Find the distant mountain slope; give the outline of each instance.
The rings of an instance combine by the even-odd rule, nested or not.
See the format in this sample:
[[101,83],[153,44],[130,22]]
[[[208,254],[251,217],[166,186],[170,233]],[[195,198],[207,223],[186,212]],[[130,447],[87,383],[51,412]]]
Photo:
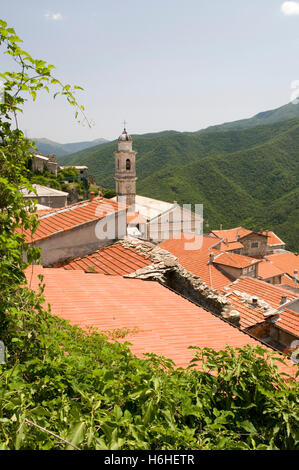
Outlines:
[[201,130],[198,132],[215,131],[222,131],[236,129],[244,129],[257,126],[271,124],[288,120],[299,117],[299,103],[295,104],[291,102],[278,108],[259,113],[251,118],[239,120],[222,124],[220,125],[211,126],[206,129]]
[[36,145],[40,153],[45,155],[53,153],[58,157],[64,156],[90,147],[100,145],[104,143],[109,142],[107,140],[102,138],[96,139],[92,141],[86,141],[70,143],[62,144],[50,140],[45,138],[32,138]]
[[138,185],[138,193],[142,195],[149,195],[169,201],[175,200],[186,203],[202,203],[204,207],[204,219],[211,229],[223,224],[223,228],[242,225],[252,229],[273,229],[280,237],[286,241],[289,249],[299,251],[299,118],[281,124],[281,131],[265,142],[253,147],[224,155],[211,155],[197,161],[184,165],[163,169],[144,179]]
[[[159,133],[150,135],[133,135],[134,149],[138,152],[136,159],[137,174],[139,182],[158,171],[174,165],[184,165],[198,160],[212,154],[226,154],[252,147],[265,142],[289,126],[287,124],[277,123],[271,126],[266,126],[238,131],[234,130],[229,132],[183,133],[176,132],[166,133]],[[114,188],[114,157],[113,153],[117,147],[117,140],[103,145],[93,147],[61,158],[60,163],[66,165],[74,165],[83,164],[89,166],[89,171],[95,178],[98,183],[106,187]]]

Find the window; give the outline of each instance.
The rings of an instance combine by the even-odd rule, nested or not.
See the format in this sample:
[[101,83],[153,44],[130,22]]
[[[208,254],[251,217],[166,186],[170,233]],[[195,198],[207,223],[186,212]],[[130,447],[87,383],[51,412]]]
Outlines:
[[259,242],[252,242],[251,244],[251,248],[258,248],[259,244]]
[[126,170],[130,170],[131,168],[131,163],[129,159],[127,159],[126,162]]

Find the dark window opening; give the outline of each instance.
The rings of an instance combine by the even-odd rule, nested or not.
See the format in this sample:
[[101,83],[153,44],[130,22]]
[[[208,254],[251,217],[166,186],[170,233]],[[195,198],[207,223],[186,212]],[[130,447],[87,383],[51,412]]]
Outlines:
[[129,159],[127,159],[126,162],[126,170],[130,170],[131,168],[131,163]]

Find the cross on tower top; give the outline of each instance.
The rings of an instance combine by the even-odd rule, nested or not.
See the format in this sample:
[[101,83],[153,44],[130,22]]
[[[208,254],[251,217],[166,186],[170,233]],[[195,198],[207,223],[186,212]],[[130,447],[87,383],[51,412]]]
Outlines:
[[124,119],[123,124],[124,122],[124,131],[126,129],[126,125],[127,123]]

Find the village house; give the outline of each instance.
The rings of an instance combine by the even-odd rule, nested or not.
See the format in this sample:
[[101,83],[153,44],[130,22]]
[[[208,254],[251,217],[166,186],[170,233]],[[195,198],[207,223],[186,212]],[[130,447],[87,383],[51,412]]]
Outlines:
[[28,230],[26,233],[28,242],[41,249],[41,264],[46,267],[64,259],[90,253],[102,246],[110,244],[118,239],[124,238],[126,234],[126,215],[127,207],[102,197],[95,197],[89,200],[84,201],[59,209],[44,212],[39,217],[39,224],[36,231],[32,237]]
[[47,170],[57,176],[57,162],[56,155],[54,154],[50,154],[46,156],[35,153],[33,153],[32,162],[32,171],[42,173],[46,170]]
[[257,267],[257,274],[255,277],[269,283],[274,284],[280,284],[282,283],[282,279],[285,273],[279,268],[275,266],[272,262],[267,260],[268,259],[264,259],[259,262],[259,263]]
[[230,276],[235,279],[242,276],[255,277],[257,276],[258,265],[261,260],[253,259],[253,258],[233,253],[223,252],[219,252],[215,251],[210,253],[210,262],[217,266],[221,270],[226,274]]
[[[247,278],[237,280],[230,285],[225,287],[223,291],[228,299],[232,302],[240,314],[241,326],[255,337],[261,339],[270,346],[278,350],[287,352],[293,342],[299,340],[299,319],[298,306],[299,295],[257,279]],[[247,322],[250,317],[251,323]]]
[[30,191],[26,188],[20,188],[20,192],[21,191],[25,200],[38,201],[38,204],[50,207],[51,208],[59,208],[67,206],[67,198],[69,194],[66,192],[55,189],[38,184],[32,184],[33,189],[34,188],[35,192]]
[[249,256],[257,258],[262,258],[267,252],[267,236],[260,232],[254,232],[250,230],[245,229],[242,227],[237,227],[237,228],[225,230],[215,230],[210,232],[211,235],[217,237],[223,242],[228,245],[232,243],[238,242],[242,244],[242,248],[233,248],[233,250],[236,254],[240,254],[245,256]]
[[293,284],[299,286],[299,279],[298,275],[299,269],[299,256],[293,253],[289,252],[283,253],[275,253],[271,255],[266,255],[266,259],[270,262],[276,267],[282,271],[287,275],[289,279],[293,281]]
[[115,276],[123,276],[136,271],[139,269],[152,264],[150,253],[142,252],[138,250],[138,245],[134,246],[127,246],[123,243],[117,241],[116,243],[102,247],[90,254],[67,259],[54,264],[53,267],[63,267],[67,270],[81,270],[87,273],[97,273]]
[[220,239],[218,249],[256,258],[262,258],[268,254],[285,249],[285,243],[271,231],[264,231],[256,232],[240,227],[231,229],[223,230],[214,230],[210,232],[211,235]]

